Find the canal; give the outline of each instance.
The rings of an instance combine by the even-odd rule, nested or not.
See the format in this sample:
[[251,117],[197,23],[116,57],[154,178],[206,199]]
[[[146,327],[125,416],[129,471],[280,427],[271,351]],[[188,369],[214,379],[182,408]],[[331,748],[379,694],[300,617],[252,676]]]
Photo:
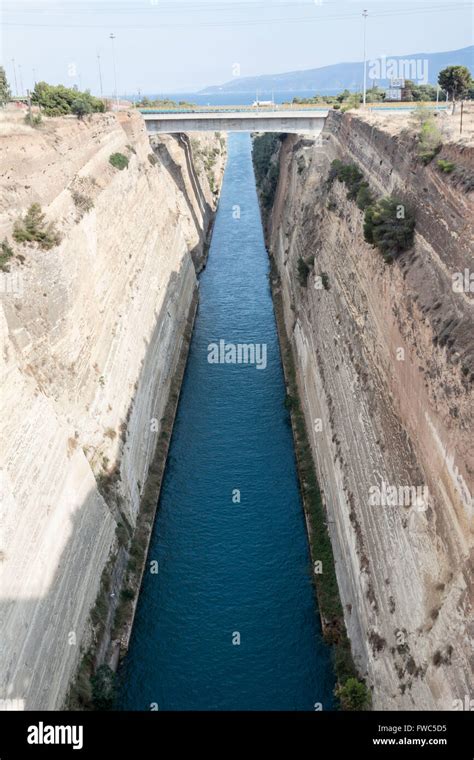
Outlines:
[[325,710],[333,708],[334,674],[329,647],[323,642],[312,583],[311,565],[288,413],[284,407],[285,389],[268,275],[269,266],[263,238],[251,158],[251,142],[248,133],[229,134],[229,154],[207,267],[200,277],[200,300],[148,558],[158,562],[158,574],[145,571],[129,651],[120,674],[119,708],[130,710],[250,710],[313,710],[318,702]]

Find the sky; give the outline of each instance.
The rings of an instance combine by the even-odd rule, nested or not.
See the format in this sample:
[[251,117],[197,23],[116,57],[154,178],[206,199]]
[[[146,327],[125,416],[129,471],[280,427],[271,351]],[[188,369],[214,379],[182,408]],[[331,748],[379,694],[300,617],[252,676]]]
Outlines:
[[114,90],[114,48],[118,92],[124,95],[143,93],[190,92],[231,80],[235,76],[249,76],[312,68],[347,61],[361,61],[363,57],[363,10],[367,9],[367,58],[458,49],[473,44],[473,4],[462,0],[390,0],[171,0],[1,0],[1,35],[0,58],[12,86],[23,93],[39,80],[87,89],[96,94],[111,94]]

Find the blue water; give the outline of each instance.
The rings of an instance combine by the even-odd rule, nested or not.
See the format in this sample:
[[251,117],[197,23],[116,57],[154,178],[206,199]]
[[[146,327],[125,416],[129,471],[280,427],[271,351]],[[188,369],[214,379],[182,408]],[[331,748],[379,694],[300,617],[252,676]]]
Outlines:
[[[323,643],[311,580],[311,564],[297,479],[291,429],[284,405],[285,390],[268,276],[268,267],[255,188],[249,134],[230,134],[228,162],[207,265],[200,279],[200,302],[172,438],[148,561],[159,560],[159,574],[145,572],[130,647],[121,675],[120,708],[147,711],[154,702],[162,710],[312,710],[319,701],[325,710],[333,707],[334,676],[329,648]],[[258,343],[267,345],[267,366],[264,370],[249,364],[209,364],[208,345],[221,339],[234,343]],[[240,503],[233,503],[234,489],[240,490]]]

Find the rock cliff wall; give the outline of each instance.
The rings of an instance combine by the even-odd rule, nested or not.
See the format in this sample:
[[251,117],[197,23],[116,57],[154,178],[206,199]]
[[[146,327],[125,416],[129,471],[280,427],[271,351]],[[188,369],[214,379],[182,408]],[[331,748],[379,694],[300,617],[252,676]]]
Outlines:
[[[472,195],[462,183],[438,170],[436,160],[426,167],[417,159],[414,135],[387,118],[331,113],[319,140],[287,135],[279,152],[279,178],[272,210],[267,219],[267,244],[278,273],[274,286],[282,292],[286,328],[294,349],[300,393],[327,515],[347,629],[358,669],[372,689],[374,709],[455,709],[472,697],[472,497],[474,486],[473,431],[474,327],[474,292],[453,290],[453,274],[474,270]],[[341,181],[327,182],[333,159],[358,164],[376,197],[393,193],[416,209],[415,246],[389,266],[379,252],[363,240],[363,215]],[[439,156],[456,163],[458,177],[473,177],[473,141],[447,141]],[[396,486],[399,504],[373,504],[379,490]],[[311,268],[305,286],[297,276],[300,258]],[[405,502],[405,487],[420,488],[418,503]]]
[[[224,164],[225,144],[214,135],[192,138],[204,154],[212,156],[205,167],[194,169],[189,136],[164,136],[151,146],[139,114],[97,115],[83,122],[71,118],[47,120],[43,127],[34,130],[19,119],[3,118],[0,142],[0,239],[7,239],[15,254],[1,274],[0,330],[2,335],[1,550],[0,612],[2,633],[0,660],[0,698],[23,700],[24,709],[55,709],[62,705],[85,639],[91,635],[86,622],[98,591],[102,570],[117,547],[121,527],[133,529],[183,342],[183,335],[196,298],[197,283],[194,262],[202,266]],[[61,243],[50,250],[12,241],[12,223],[36,201],[61,233]],[[110,165],[109,156],[118,151],[129,159],[128,169],[119,170]],[[114,499],[104,499],[104,483],[114,482]]]

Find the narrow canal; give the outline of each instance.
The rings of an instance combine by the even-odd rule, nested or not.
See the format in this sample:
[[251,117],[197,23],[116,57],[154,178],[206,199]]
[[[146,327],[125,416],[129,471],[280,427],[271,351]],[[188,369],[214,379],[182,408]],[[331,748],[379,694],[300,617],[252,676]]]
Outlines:
[[[251,159],[251,142],[248,133],[229,134],[229,156],[207,266],[200,279],[200,301],[148,559],[158,561],[158,575],[145,572],[130,648],[121,674],[120,708],[129,710],[312,710],[320,702],[325,710],[333,707],[334,674],[329,649],[323,642],[312,588],[311,563],[298,484],[291,430],[284,405],[285,390],[276,327],[268,280],[268,268]],[[223,355],[228,361],[245,355],[256,363],[219,363]],[[238,344],[254,345],[239,355]]]

